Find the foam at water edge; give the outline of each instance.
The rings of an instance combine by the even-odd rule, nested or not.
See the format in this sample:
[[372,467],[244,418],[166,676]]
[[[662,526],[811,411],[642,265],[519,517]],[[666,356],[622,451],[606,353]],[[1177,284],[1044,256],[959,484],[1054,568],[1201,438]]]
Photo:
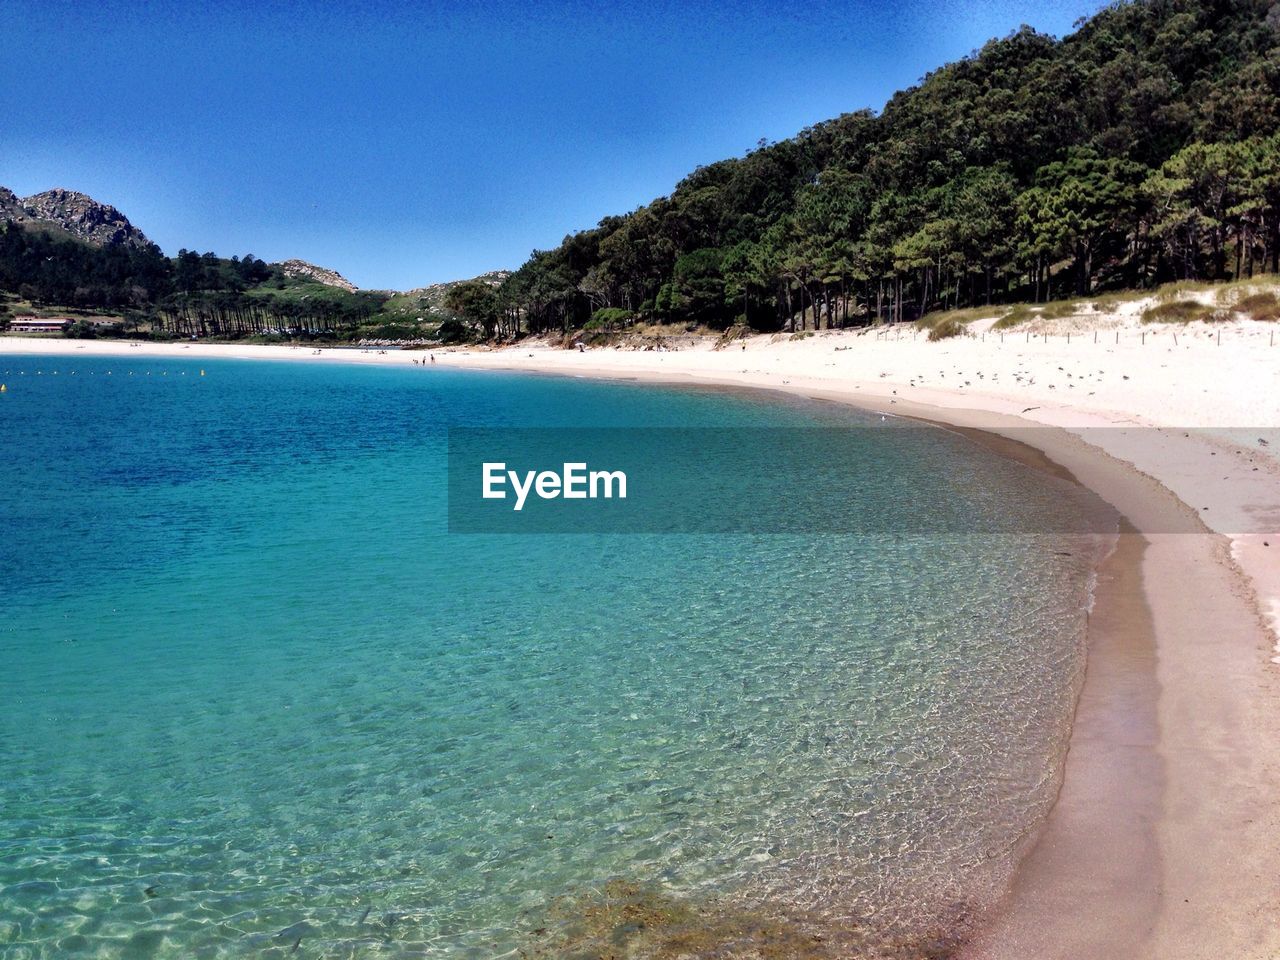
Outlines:
[[[1271,658],[1271,662],[1280,665],[1280,596],[1259,597],[1259,606],[1265,626],[1274,640],[1273,650],[1277,654]],[[1245,544],[1244,535],[1238,534],[1231,534],[1229,542],[1229,553],[1232,561],[1238,569],[1243,569],[1242,562],[1243,548]]]
[[1278,638],[1272,648],[1278,655],[1271,658],[1273,663],[1280,664],[1280,597],[1271,597],[1268,601],[1268,605],[1270,609],[1268,616],[1269,623],[1268,625],[1274,637]]
[[1098,570],[1108,561],[1118,548],[1119,535],[1118,531],[1104,537],[1098,537],[1095,541],[1095,557],[1086,581],[1086,598],[1084,608],[1086,615],[1092,615],[1096,604],[1096,597],[1098,581]]

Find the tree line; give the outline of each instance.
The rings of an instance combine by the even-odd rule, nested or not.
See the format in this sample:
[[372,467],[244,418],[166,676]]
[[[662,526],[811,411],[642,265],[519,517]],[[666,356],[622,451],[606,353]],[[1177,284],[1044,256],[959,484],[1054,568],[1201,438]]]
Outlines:
[[251,254],[228,259],[184,249],[174,258],[168,258],[156,247],[95,246],[38,227],[9,223],[0,225],[0,290],[7,290],[32,303],[120,313],[130,329],[146,324],[154,331],[174,336],[332,336],[354,329],[376,314],[386,299],[386,294],[340,290],[310,285],[300,294],[298,284],[289,282],[278,265],[270,265]]
[[492,337],[609,326],[641,318],[724,327],[737,323],[773,330],[909,319],[930,311],[1000,302],[1083,296],[1101,289],[1147,287],[1173,279],[1227,279],[1280,269],[1280,7],[1263,0],[1136,0],[1106,7],[1060,41],[1026,27],[926,76],[919,85],[894,96],[880,113],[854,112],[693,172],[667,197],[568,237],[556,248],[538,251],[498,289],[472,284],[453,291],[451,306]]

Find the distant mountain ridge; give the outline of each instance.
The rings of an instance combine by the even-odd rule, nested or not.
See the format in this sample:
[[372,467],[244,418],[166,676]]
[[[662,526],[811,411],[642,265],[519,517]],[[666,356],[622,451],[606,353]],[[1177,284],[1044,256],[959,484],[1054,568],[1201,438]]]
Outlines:
[[126,246],[140,248],[150,245],[151,241],[118,209],[79,192],[56,188],[25,198],[20,198],[9,189],[0,187],[0,222],[30,222],[57,227],[74,237],[99,246]]
[[[53,228],[70,237],[101,247],[121,246],[140,249],[152,246],[152,242],[117,208],[76,191],[56,188],[24,198],[0,185],[0,223],[8,222]],[[295,258],[277,263],[287,279],[315,283],[352,293],[360,289],[336,270]],[[467,281],[462,279],[413,289],[400,296],[415,300],[415,309],[436,312],[445,312],[444,300],[450,288]],[[510,276],[510,271],[500,270],[486,273],[474,279],[496,288]]]

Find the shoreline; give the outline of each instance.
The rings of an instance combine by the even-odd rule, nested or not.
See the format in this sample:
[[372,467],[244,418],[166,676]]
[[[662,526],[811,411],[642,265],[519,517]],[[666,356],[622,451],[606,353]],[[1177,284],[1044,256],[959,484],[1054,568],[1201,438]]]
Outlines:
[[[629,352],[600,349],[584,354],[523,345],[496,351],[436,351],[440,367],[535,372],[670,384],[696,384],[776,390],[934,422],[1027,445],[1115,507],[1132,524],[1099,569],[1097,603],[1089,625],[1086,676],[1076,709],[1057,802],[1018,864],[1007,900],[959,956],[967,958],[1271,956],[1280,944],[1271,913],[1280,893],[1272,865],[1280,859],[1280,825],[1268,792],[1280,781],[1280,752],[1267,734],[1280,723],[1280,696],[1264,614],[1280,617],[1280,545],[1268,542],[1280,512],[1274,468],[1257,450],[1234,450],[1220,436],[1173,430],[1140,403],[1107,412],[1043,401],[1043,390],[1020,397],[920,386],[891,371],[872,380],[841,377],[833,359],[805,345],[773,340],[745,347],[752,372],[736,351]],[[0,353],[299,360],[405,364],[424,355],[325,350],[319,357],[306,348],[160,344],[3,338]],[[954,348],[914,343],[913,368],[956,356]],[[889,366],[891,349],[864,351],[863,367]],[[853,353],[873,344],[850,333],[837,340]],[[1185,423],[1204,430],[1237,426],[1229,409],[1223,423]],[[965,367],[974,363],[975,344],[957,344]],[[1190,524],[1206,531],[1196,536],[1167,532]]]

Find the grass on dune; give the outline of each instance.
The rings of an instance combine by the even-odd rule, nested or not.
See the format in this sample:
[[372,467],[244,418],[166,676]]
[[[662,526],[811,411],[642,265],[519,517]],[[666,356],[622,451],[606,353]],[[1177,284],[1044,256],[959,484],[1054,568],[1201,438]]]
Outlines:
[[1039,316],[1031,305],[1023,303],[1013,306],[1010,310],[997,320],[992,329],[1001,330],[1010,329]]
[[965,325],[976,321],[1000,316],[1008,310],[1007,306],[990,305],[948,310],[938,310],[927,313],[915,322],[916,328],[922,330],[931,330],[940,324],[947,322],[952,322]]
[[968,331],[965,324],[953,318],[945,318],[931,327],[928,337],[929,342],[934,342],[955,337],[966,335]]
[[1235,302],[1232,306],[1233,310],[1256,321],[1263,321],[1274,322],[1280,319],[1280,300],[1274,292],[1266,291],[1246,295]]
[[1182,280],[1165,283],[1148,292],[1136,291],[1135,297],[1149,296],[1160,302],[1188,299],[1207,294],[1218,303],[1229,304],[1243,296],[1260,288],[1274,287],[1280,284],[1280,275],[1269,274],[1226,281],[1200,281]]
[[[1056,320],[1115,313],[1121,305],[1147,300],[1154,301],[1140,314],[1143,323],[1180,323],[1227,320],[1233,313],[1261,321],[1280,321],[1280,298],[1267,287],[1280,287],[1280,275],[1260,276],[1221,283],[1188,281],[1171,282],[1149,290],[1122,290],[1037,304],[991,305],[929,312],[914,322],[918,330],[929,332],[929,340],[934,341],[966,334],[968,323],[994,318],[992,330],[1008,330],[1033,320]],[[1209,293],[1214,302],[1206,303],[1197,298]]]
[[1175,302],[1197,294],[1209,292],[1214,290],[1215,285],[1207,282],[1189,281],[1176,281],[1160,285],[1148,294],[1159,303]]
[[1195,321],[1205,321],[1214,317],[1215,311],[1213,307],[1194,300],[1169,300],[1156,303],[1144,310],[1141,318],[1143,323],[1187,323]]
[[1260,274],[1254,277],[1245,277],[1235,280],[1223,282],[1212,285],[1216,291],[1216,298],[1221,302],[1239,299],[1252,293],[1261,291],[1274,290],[1280,286],[1280,274]]
[[1035,305],[1026,303],[1016,304],[993,325],[993,329],[1002,330],[1010,329],[1029,321],[1039,319],[1057,320],[1080,316],[1092,310],[1103,311],[1099,298],[1074,298]]
[[[1100,309],[1096,298],[1077,298],[1038,304],[1021,303],[1012,305],[991,305],[928,313],[915,322],[916,329],[932,331],[959,326],[962,333],[969,323],[986,319],[995,319],[992,329],[1005,330],[1034,319],[1060,319],[1077,316],[1091,309]],[[941,339],[959,334],[951,332],[930,339]]]
[[1150,295],[1148,291],[1134,290],[1128,291],[1111,291],[1097,295],[1092,298],[1092,304],[1095,311],[1103,314],[1115,312],[1121,305],[1135,302]]
[[1051,301],[1042,305],[1039,311],[1039,317],[1046,319],[1062,319],[1079,315],[1097,309],[1097,302],[1090,298],[1073,298],[1064,300]]

